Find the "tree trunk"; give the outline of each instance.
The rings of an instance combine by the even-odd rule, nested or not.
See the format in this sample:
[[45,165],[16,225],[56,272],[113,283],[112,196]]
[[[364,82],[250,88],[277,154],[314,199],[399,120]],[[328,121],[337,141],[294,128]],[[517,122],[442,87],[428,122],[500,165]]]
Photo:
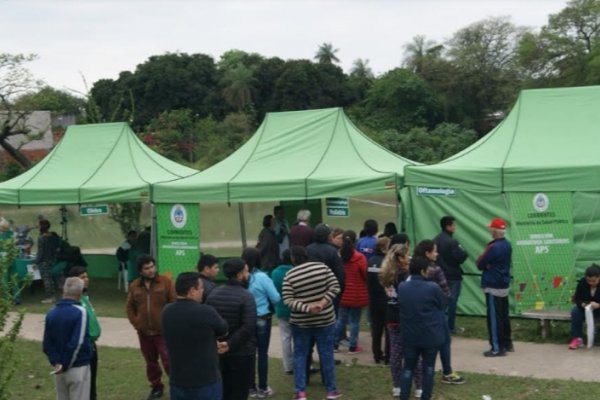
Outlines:
[[19,150],[15,148],[5,139],[0,139],[0,146],[16,161],[23,167],[26,169],[30,168],[32,164]]

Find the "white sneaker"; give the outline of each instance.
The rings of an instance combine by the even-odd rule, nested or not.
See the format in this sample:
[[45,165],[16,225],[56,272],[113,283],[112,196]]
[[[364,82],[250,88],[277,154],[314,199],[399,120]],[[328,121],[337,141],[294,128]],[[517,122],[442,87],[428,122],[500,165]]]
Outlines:
[[392,393],[393,397],[400,397],[401,393],[401,389],[398,387],[394,387]]
[[420,399],[422,395],[422,389],[415,389],[414,393],[414,397]]

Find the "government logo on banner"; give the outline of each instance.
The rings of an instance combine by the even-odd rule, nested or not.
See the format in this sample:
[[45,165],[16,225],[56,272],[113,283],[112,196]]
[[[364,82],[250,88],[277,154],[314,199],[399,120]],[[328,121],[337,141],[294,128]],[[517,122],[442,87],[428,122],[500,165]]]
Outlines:
[[513,263],[514,289],[517,312],[534,309],[538,310],[549,309],[571,309],[570,299],[575,282],[569,282],[575,263],[573,218],[572,214],[572,198],[570,193],[558,192],[549,193],[508,193],[513,223],[509,230],[510,238],[513,244]]

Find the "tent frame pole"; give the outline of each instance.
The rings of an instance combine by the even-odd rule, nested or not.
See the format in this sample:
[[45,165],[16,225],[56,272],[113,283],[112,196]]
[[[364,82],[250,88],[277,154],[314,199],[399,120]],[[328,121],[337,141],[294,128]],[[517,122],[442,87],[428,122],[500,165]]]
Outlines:
[[245,219],[243,203],[239,202],[241,203],[238,203],[238,208],[240,225],[240,229],[242,242],[242,248],[245,249],[247,248],[247,239],[246,230]]

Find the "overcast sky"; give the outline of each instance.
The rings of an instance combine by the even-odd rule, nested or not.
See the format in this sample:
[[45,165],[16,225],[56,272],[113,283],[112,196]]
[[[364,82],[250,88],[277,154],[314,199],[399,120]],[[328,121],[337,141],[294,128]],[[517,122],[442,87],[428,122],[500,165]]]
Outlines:
[[106,1],[98,0],[0,0],[0,53],[36,53],[40,59],[27,65],[35,76],[56,88],[85,91],[82,75],[90,86],[100,78],[116,79],[121,71],[132,70],[150,56],[170,52],[205,53],[217,59],[225,50],[236,49],[289,59],[312,59],[321,43],[330,42],[340,50],[337,54],[345,71],[349,71],[353,61],[358,58],[368,59],[373,72],[380,74],[400,65],[403,55],[403,45],[419,34],[439,42],[447,39],[456,31],[470,24],[492,16],[510,16],[514,23],[537,29],[547,23],[548,15],[563,10],[568,0],[376,0],[270,0],[222,1],[194,0],[147,1],[137,0]]

